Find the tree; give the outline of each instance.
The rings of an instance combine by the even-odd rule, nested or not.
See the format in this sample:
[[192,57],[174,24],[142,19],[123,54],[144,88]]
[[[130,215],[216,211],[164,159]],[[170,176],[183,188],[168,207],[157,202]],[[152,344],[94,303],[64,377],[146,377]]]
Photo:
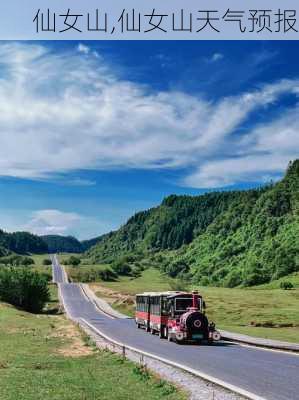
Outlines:
[[67,265],[76,266],[80,265],[81,261],[80,258],[79,258],[75,256],[71,256],[71,258],[70,256],[66,263]]
[[116,274],[121,275],[130,275],[132,271],[132,269],[130,265],[122,259],[120,259],[115,261],[114,261],[111,266],[111,267]]
[[37,272],[26,268],[5,268],[0,271],[0,299],[23,309],[27,311],[36,313],[42,311],[45,304],[51,298],[47,284],[47,278],[41,275]]

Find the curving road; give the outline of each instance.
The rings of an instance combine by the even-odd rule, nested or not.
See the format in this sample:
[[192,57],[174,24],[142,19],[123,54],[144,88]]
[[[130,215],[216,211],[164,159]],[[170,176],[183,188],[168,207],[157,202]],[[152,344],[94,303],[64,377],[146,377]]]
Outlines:
[[299,356],[291,353],[277,352],[225,342],[220,342],[212,346],[184,345],[179,345],[162,340],[157,336],[153,336],[142,330],[137,330],[133,319],[112,319],[99,311],[94,305],[83,293],[79,285],[66,283],[66,277],[56,257],[52,256],[53,281],[60,284],[61,294],[66,310],[74,320],[82,318],[112,339],[136,348],[184,365],[241,388],[267,400],[299,400]]

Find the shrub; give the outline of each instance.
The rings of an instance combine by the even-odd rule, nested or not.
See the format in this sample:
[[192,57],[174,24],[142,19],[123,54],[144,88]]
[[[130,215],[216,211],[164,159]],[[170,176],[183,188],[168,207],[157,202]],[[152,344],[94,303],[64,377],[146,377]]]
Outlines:
[[81,261],[80,258],[79,258],[75,256],[70,256],[65,262],[66,265],[76,266],[80,265]]
[[114,272],[119,275],[130,275],[132,271],[132,269],[130,265],[122,259],[120,259],[113,262],[111,266]]
[[52,263],[50,259],[44,259],[43,262],[44,267],[45,266],[53,264]]
[[43,308],[45,304],[50,298],[49,290],[47,284],[47,279],[37,272],[23,268],[5,268],[0,271],[0,299],[30,312],[40,312]]
[[115,272],[108,268],[105,268],[105,269],[98,271],[98,275],[101,280],[106,281],[112,281],[116,279],[117,278],[117,274]]
[[29,266],[34,264],[35,263],[33,259],[29,257],[17,255],[12,255],[10,256],[1,258],[0,263],[5,265],[8,266],[8,265],[13,266]]
[[190,268],[188,264],[185,261],[181,260],[176,260],[165,266],[165,271],[170,277],[175,278],[180,274],[184,274],[189,272]]
[[289,281],[282,281],[280,284],[280,288],[286,290],[292,289],[294,287],[292,283]]

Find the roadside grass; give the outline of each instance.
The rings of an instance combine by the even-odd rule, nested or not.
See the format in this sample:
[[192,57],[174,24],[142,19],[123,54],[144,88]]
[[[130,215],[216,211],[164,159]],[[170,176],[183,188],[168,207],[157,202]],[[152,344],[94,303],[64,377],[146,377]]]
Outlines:
[[[299,279],[298,274],[295,274],[269,284],[248,289],[234,289],[214,287],[198,287],[199,291],[203,296],[207,306],[206,313],[209,319],[214,321],[218,328],[234,332],[242,333],[253,336],[292,342],[299,342],[299,288],[288,290],[278,289],[281,280],[291,281],[295,287]],[[157,269],[151,268],[143,272],[141,277],[134,279],[127,277],[121,277],[118,281],[112,282],[101,282],[96,290],[99,297],[103,296],[102,287],[111,289],[124,295],[134,295],[139,292],[148,291],[154,291],[171,290],[169,284],[170,280],[162,275]],[[115,296],[111,295],[110,298],[112,306],[119,311],[131,316],[134,316],[134,305],[123,302],[115,301]],[[105,293],[105,297],[109,299],[109,294]]]
[[79,253],[57,253],[57,256],[60,263],[63,264],[65,260],[69,259],[72,256],[79,257],[82,255]]
[[299,290],[263,289],[235,289],[204,287],[200,287],[199,290],[208,305],[206,310],[208,317],[216,323],[219,328],[230,331],[242,333],[253,336],[293,342],[299,342]]
[[102,282],[103,286],[125,294],[134,295],[139,292],[150,291],[164,291],[171,290],[169,283],[169,279],[160,273],[156,268],[150,268],[143,271],[141,276],[137,278],[133,278],[128,276],[124,276],[120,277],[117,281],[111,282]]
[[80,276],[86,276],[86,272],[91,274],[94,272],[100,271],[106,269],[104,268],[109,268],[109,265],[101,264],[101,265],[81,264],[78,266],[74,267],[67,265],[66,264],[65,269],[69,277],[72,281],[77,282],[81,281]]
[[44,272],[42,273],[52,274],[52,269],[51,265],[43,265],[43,261],[46,259],[50,260],[49,259],[49,255],[47,254],[38,255],[34,254],[31,254],[30,257],[31,258],[33,259],[35,264],[31,267],[35,270],[41,273]]
[[138,393],[142,393],[142,398],[146,400],[181,400],[186,399],[186,395],[167,383],[161,385],[161,380],[154,376],[141,374],[137,365],[128,361],[124,361],[118,356],[106,351],[100,351],[88,345],[88,341],[73,324],[62,316],[45,314],[35,315],[18,310],[4,303],[0,303],[0,400],[93,400],[97,399],[106,400],[130,400]]

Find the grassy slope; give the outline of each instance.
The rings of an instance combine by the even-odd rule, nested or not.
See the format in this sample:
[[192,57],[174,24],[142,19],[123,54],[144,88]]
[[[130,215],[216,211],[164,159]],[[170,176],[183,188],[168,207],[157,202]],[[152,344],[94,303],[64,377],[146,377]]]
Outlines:
[[156,269],[152,268],[145,270],[139,278],[133,279],[129,277],[120,277],[118,281],[112,282],[103,282],[103,285],[118,292],[120,292],[133,295],[139,292],[148,291],[158,291],[171,290],[171,289],[168,283],[168,278],[166,278]]
[[[128,400],[132,398],[132,391],[142,393],[145,400],[172,399],[180,400],[184,398],[183,394],[179,392],[172,386],[154,377],[147,377],[132,363],[127,361],[123,362],[119,357],[108,352],[89,349],[84,343],[84,337],[78,340],[77,336],[81,334],[74,325],[61,316],[49,315],[34,315],[23,312],[0,302],[0,400],[76,400],[115,399]],[[75,349],[77,357],[73,356]]]
[[[278,287],[279,283],[272,282],[271,286],[262,288],[258,287],[250,289],[237,289],[206,287],[199,287],[199,291],[203,295],[207,305],[207,314],[210,319],[215,321],[218,327],[224,329],[242,333],[254,336],[263,337],[294,342],[298,342],[299,332],[299,288],[288,290],[272,289],[272,287]],[[141,277],[133,280],[127,277],[123,277],[115,282],[101,282],[101,285],[121,293],[133,295],[138,292],[147,291],[152,291],[169,290],[169,280],[160,274],[158,270],[154,269],[145,270]],[[135,307],[122,305],[118,310],[129,313],[132,315]],[[253,326],[253,325],[290,324],[295,326],[289,327],[273,327]],[[291,275],[287,280],[299,283],[299,279],[298,275]],[[100,287],[97,295],[101,295]]]

